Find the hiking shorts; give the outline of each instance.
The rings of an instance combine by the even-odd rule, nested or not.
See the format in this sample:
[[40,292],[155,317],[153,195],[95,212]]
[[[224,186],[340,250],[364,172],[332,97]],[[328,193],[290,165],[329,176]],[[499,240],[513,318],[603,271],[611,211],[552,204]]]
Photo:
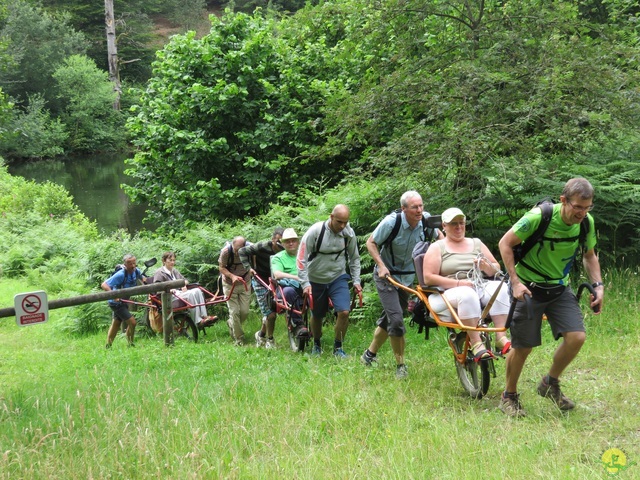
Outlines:
[[313,304],[312,314],[314,318],[321,319],[325,317],[329,309],[329,298],[333,304],[333,307],[336,312],[350,312],[350,298],[348,281],[351,277],[347,274],[343,274],[329,284],[319,284],[310,282],[312,290]]
[[126,304],[121,302],[114,304],[108,304],[112,310],[113,314],[113,319],[123,322],[127,322],[133,315],[130,312]]
[[571,288],[567,287],[561,295],[550,301],[543,301],[532,299],[533,318],[529,319],[525,301],[517,301],[510,329],[512,346],[516,348],[532,348],[541,345],[542,341],[541,337],[542,319],[543,314],[546,314],[553,336],[557,341],[564,332],[585,332],[583,316],[576,297]]
[[380,301],[383,307],[383,312],[376,324],[391,336],[396,337],[401,337],[405,335],[406,329],[404,322],[404,312],[407,308],[408,304],[409,294],[404,290],[398,289],[387,280],[378,276],[376,270],[374,270],[374,277]]

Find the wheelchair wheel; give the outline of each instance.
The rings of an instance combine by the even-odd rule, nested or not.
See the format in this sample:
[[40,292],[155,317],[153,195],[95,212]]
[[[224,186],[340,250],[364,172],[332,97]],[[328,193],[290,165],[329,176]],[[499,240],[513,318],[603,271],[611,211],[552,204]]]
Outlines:
[[195,324],[189,315],[185,314],[179,314],[174,316],[174,338],[177,339],[191,341],[195,343],[198,341],[198,330]]
[[295,336],[291,330],[288,330],[288,335],[290,346],[292,351],[297,352],[303,353],[309,340],[307,336],[298,337],[300,336]]
[[[292,351],[297,352],[304,353],[305,348],[309,341],[309,336],[307,335],[300,336],[296,335],[296,330],[293,326],[289,315],[287,312],[287,325],[288,337],[290,345]],[[308,329],[308,323],[307,314],[305,313],[303,317],[304,326]]]
[[292,351],[297,352],[298,350],[298,344],[297,339],[294,335],[291,329],[288,329],[288,337],[290,345]]
[[[480,399],[487,393],[490,383],[490,373],[493,366],[493,360],[491,359],[478,362],[474,361],[472,352],[469,348],[466,360],[464,364],[455,361],[458,377],[465,391],[474,399]],[[466,332],[462,332],[457,335],[455,342],[458,353],[463,351],[467,337]],[[482,336],[485,344],[485,348],[490,349],[490,345],[487,336],[483,334]]]

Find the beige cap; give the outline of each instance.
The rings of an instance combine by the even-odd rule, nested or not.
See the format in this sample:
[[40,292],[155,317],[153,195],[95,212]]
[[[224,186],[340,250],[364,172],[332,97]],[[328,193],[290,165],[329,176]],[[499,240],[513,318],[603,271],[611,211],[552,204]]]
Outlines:
[[442,213],[441,217],[442,221],[446,223],[450,223],[453,219],[460,216],[464,219],[466,219],[466,218],[463,212],[458,208],[449,208]]

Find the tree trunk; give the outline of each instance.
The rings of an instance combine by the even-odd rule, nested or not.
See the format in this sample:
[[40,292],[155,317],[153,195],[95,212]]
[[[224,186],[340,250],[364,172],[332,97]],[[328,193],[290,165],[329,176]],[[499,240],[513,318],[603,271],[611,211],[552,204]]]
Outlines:
[[105,18],[107,42],[108,56],[109,79],[114,85],[113,89],[116,94],[113,106],[115,110],[120,110],[120,104],[121,88],[119,76],[117,50],[113,0],[105,0]]

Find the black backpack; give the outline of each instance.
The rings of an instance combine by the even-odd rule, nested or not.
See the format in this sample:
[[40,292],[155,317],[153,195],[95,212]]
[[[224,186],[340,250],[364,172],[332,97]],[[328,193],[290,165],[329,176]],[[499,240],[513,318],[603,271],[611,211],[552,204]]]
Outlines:
[[534,233],[523,242],[513,247],[514,261],[515,264],[520,264],[527,269],[544,278],[550,279],[539,271],[528,264],[524,259],[529,252],[538,244],[538,248],[541,249],[545,240],[549,242],[553,251],[554,243],[579,241],[579,248],[584,252],[585,248],[586,238],[590,227],[587,215],[580,224],[580,232],[578,236],[559,239],[545,237],[544,235],[551,221],[553,210],[553,202],[549,199],[543,199],[535,205],[540,208],[542,213],[540,223]]
[[[392,259],[392,268],[388,270],[392,273],[399,274],[407,274],[416,273],[412,271],[407,272],[395,270],[395,258],[393,252],[392,243],[398,234],[402,223],[401,216],[402,209],[395,209],[395,222],[391,232],[385,241],[381,243],[380,248],[388,248]],[[424,253],[435,236],[436,228],[434,225],[434,220],[437,222],[440,218],[430,216],[425,218],[423,214],[421,219],[424,241],[417,244],[419,250]],[[415,258],[419,253],[414,248],[413,257]]]
[[418,334],[424,332],[425,336],[425,340],[429,340],[429,333],[430,329],[439,327],[438,326],[434,319],[430,317],[429,312],[422,301],[418,298],[416,299],[411,312],[412,316],[410,322],[410,326],[418,325]]

